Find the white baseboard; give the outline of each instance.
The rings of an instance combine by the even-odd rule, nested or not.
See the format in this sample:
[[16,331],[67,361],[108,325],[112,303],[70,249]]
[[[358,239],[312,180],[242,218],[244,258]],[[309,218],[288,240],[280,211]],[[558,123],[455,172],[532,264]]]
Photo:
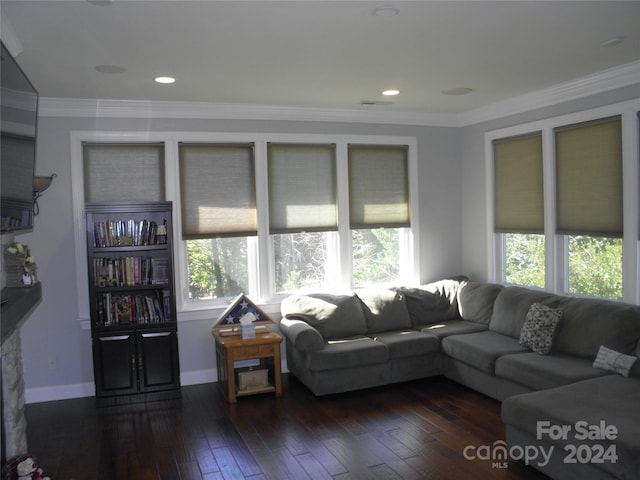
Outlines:
[[83,383],[81,384],[62,385],[46,387],[29,388],[25,389],[25,403],[27,404],[69,399],[95,396],[95,387],[94,383]]
[[208,383],[217,382],[217,369],[207,369],[205,370],[201,370],[186,372],[181,372],[181,386],[194,385]]
[[[29,404],[86,397],[90,397],[95,395],[95,387],[94,383],[83,383],[79,384],[61,385],[56,386],[29,388],[25,389],[25,403]],[[184,386],[217,382],[217,369],[206,369],[186,372],[181,372],[181,385]],[[282,372],[288,372],[286,361],[284,359],[282,367]]]

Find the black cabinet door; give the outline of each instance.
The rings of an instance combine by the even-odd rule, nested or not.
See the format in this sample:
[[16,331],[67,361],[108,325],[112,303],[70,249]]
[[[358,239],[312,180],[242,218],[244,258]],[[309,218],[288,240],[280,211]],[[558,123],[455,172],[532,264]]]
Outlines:
[[177,388],[180,387],[178,356],[177,332],[173,330],[159,330],[155,331],[138,332],[138,371],[140,392],[146,392],[159,391]]
[[136,367],[136,349],[135,336],[133,332],[120,332],[112,335],[101,335],[94,338],[94,371],[97,396],[118,395],[136,393],[138,389]]

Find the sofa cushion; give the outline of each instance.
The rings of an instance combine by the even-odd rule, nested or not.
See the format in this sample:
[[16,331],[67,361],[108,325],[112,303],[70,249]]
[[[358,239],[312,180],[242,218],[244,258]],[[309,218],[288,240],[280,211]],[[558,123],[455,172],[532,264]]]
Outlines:
[[540,303],[547,306],[555,308],[562,308],[562,303],[568,301],[568,297],[564,297],[546,292],[520,287],[512,286],[503,288],[496,298],[489,326],[489,330],[516,338],[520,338],[520,333],[528,312],[533,303]]
[[593,368],[588,360],[569,355],[553,353],[549,355],[540,355],[534,352],[503,355],[495,361],[495,375],[525,386],[533,390],[547,389],[591,378],[599,377],[607,374],[607,372]]
[[504,287],[497,284],[470,282],[460,288],[458,300],[460,315],[464,320],[488,324],[491,318],[496,298]]
[[318,330],[325,340],[366,334],[367,328],[366,320],[362,309],[360,300],[354,294],[338,295],[316,293],[307,295],[295,295],[285,298],[281,304],[281,312],[284,317],[303,320]]
[[533,303],[528,312],[520,334],[519,341],[520,345],[527,347],[539,354],[548,354],[552,347],[552,343],[560,321],[562,317],[562,310],[556,309],[537,303]]
[[383,343],[388,349],[389,359],[402,358],[421,355],[426,355],[438,352],[440,348],[440,342],[437,336],[412,330],[406,330],[404,331],[385,332],[380,333],[373,337],[375,341]]
[[393,289],[399,292],[403,293],[406,299],[407,306],[411,320],[414,326],[419,326],[439,322],[450,319],[459,318],[458,303],[458,292],[461,287],[467,283],[467,277],[462,276],[458,276],[414,287],[398,287]]
[[470,333],[485,331],[489,328],[487,325],[481,323],[462,320],[447,320],[445,321],[431,324],[422,327],[420,331],[434,335],[441,339],[450,335]]
[[633,366],[638,359],[637,357],[620,353],[602,346],[601,346],[594,362],[593,363],[593,367],[617,373],[626,377],[628,377]]
[[307,354],[307,368],[313,371],[319,371],[337,369],[346,369],[355,367],[366,366],[382,363],[386,363],[389,359],[387,347],[383,343],[375,341],[368,337],[353,337],[337,340],[331,340],[327,342],[322,350],[309,352]]
[[521,346],[516,339],[489,331],[482,332],[448,336],[441,340],[442,349],[446,354],[453,358],[482,371],[490,374],[494,374],[495,368],[495,363],[497,358],[507,354],[528,352],[528,350]]
[[384,289],[367,288],[357,290],[356,294],[362,303],[362,308],[367,326],[367,333],[372,334],[394,330],[409,329],[412,325],[404,295],[395,291]]
[[[597,463],[597,467],[606,471],[616,478],[625,479],[640,479],[640,415],[637,414],[640,403],[640,379],[622,377],[618,375],[606,375],[598,378],[585,380],[564,386],[510,397],[504,400],[501,408],[503,421],[535,439],[538,432],[538,421],[544,421],[553,426],[567,426],[571,428],[565,441],[559,435],[557,440],[546,433],[541,439],[557,446],[560,450],[568,443],[574,446],[600,444],[606,449],[611,445],[615,444],[618,457],[616,462]],[[600,427],[602,422],[617,429],[617,438],[613,440],[584,440],[575,438],[577,422],[585,422],[588,426]]]
[[633,355],[640,336],[640,306],[615,301],[590,298],[569,298],[561,307],[563,311],[563,318],[553,349],[582,357],[594,361],[601,345],[624,354]]

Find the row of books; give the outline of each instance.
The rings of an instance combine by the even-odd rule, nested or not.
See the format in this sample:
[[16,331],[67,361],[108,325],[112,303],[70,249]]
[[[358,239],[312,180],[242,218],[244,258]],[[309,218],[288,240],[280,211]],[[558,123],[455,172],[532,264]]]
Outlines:
[[160,238],[166,239],[166,224],[160,225],[162,227],[160,237],[158,233],[158,225],[155,221],[143,220],[113,220],[94,223],[94,247],[101,248],[123,246],[138,246],[153,245],[161,243]]
[[93,258],[94,276],[94,284],[98,287],[121,286],[130,286],[154,284],[165,284],[169,282],[169,259],[160,257],[127,256],[129,257],[113,258],[99,257]]
[[119,294],[105,293],[97,295],[97,321],[100,326],[111,326],[133,324],[146,324],[159,323],[171,321],[171,302],[169,289],[165,289],[162,293],[158,292],[150,292],[138,294]]

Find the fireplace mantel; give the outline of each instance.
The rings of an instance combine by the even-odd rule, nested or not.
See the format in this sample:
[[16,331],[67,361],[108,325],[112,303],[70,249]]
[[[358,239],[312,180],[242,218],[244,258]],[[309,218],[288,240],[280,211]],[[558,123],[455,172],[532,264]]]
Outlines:
[[1,343],[11,336],[23,323],[29,316],[35,307],[41,302],[42,296],[42,287],[39,281],[31,287],[18,287],[20,288],[8,287],[2,289],[2,297],[3,303],[1,307]]

